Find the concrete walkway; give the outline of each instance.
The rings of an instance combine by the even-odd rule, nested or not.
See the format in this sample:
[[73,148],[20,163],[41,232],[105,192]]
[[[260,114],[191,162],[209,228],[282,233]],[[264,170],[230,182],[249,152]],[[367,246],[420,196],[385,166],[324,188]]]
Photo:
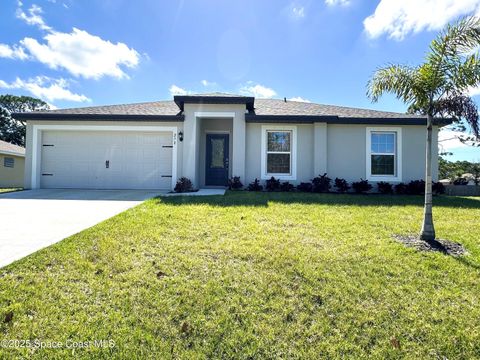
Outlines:
[[163,194],[158,191],[126,190],[48,190],[33,190],[0,194],[0,267],[1,267],[81,231],[139,204],[145,200]]

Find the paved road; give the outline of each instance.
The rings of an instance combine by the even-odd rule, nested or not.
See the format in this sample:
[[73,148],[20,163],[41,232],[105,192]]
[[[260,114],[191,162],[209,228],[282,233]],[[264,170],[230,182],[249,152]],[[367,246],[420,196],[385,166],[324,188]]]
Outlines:
[[1,267],[70,236],[137,205],[147,199],[162,194],[158,191],[124,190],[45,190],[24,191],[4,194],[0,194],[0,267]]

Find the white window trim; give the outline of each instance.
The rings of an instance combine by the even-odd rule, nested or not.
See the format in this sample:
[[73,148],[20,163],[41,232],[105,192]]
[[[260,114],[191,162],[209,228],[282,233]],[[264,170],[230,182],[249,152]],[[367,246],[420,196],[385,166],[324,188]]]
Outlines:
[[[402,128],[398,127],[366,127],[366,179],[370,181],[380,182],[381,181],[390,181],[401,182],[402,180]],[[371,175],[371,136],[372,132],[396,132],[396,147],[395,158],[396,162],[395,165],[396,175]]]
[[[262,125],[261,132],[261,179],[264,180],[270,179],[273,175],[276,179],[283,180],[296,180],[297,176],[297,126]],[[291,148],[291,174],[286,175],[284,174],[275,174],[267,173],[267,131],[292,131]]]
[[31,180],[30,178],[31,189],[37,189],[41,186],[39,182],[40,166],[37,165],[41,163],[41,145],[39,141],[42,132],[50,130],[71,131],[126,131],[149,132],[172,132],[172,178],[171,187],[172,191],[175,186],[177,179],[177,136],[178,128],[170,126],[150,126],[110,125],[45,125],[41,124],[32,126],[33,137],[32,139],[31,162]]

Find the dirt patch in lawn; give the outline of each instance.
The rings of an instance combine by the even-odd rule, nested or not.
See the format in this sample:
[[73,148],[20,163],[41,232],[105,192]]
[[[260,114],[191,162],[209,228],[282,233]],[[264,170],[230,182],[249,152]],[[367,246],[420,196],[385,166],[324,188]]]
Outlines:
[[431,241],[420,240],[417,236],[411,235],[393,235],[394,239],[408,247],[416,248],[419,251],[437,251],[449,255],[456,257],[468,254],[466,250],[461,244],[447,240],[442,239],[438,239]]

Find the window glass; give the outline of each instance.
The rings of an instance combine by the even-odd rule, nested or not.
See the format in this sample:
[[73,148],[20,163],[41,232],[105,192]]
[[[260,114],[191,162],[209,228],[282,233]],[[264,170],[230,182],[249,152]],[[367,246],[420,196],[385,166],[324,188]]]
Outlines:
[[267,133],[268,135],[267,139],[268,141],[268,146],[267,151],[290,152],[290,146],[291,132],[283,131],[271,131]]
[[290,174],[290,154],[272,153],[268,153],[267,156],[267,173],[276,174]]
[[291,174],[291,143],[292,131],[267,131],[267,155],[266,153],[267,174]]
[[395,163],[394,155],[371,155],[371,171],[372,175],[395,175],[394,163]]
[[395,176],[396,152],[396,132],[371,132],[371,175],[388,175]]
[[6,157],[4,159],[4,167],[12,167],[13,169],[14,165],[14,158]]
[[210,167],[213,168],[224,168],[224,139],[222,138],[218,139],[212,138],[211,141],[211,147],[212,151],[211,158],[211,162]]

